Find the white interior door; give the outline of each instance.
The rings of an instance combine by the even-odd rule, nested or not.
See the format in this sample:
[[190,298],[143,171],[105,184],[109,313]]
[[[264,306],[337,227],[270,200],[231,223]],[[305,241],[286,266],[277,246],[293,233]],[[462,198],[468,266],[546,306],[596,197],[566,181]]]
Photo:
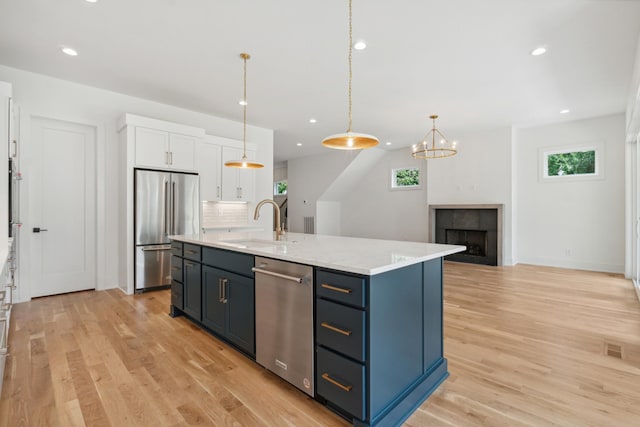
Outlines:
[[24,155],[23,172],[28,184],[29,209],[26,213],[28,220],[24,225],[21,235],[28,240],[30,258],[28,265],[31,297],[43,296],[95,288],[96,278],[96,158],[96,128],[89,126],[43,118],[32,118],[29,152]]

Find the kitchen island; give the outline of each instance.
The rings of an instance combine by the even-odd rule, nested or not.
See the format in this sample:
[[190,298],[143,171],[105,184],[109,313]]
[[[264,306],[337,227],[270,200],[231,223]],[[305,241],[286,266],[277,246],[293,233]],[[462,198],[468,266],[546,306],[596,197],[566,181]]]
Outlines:
[[[265,260],[277,260],[307,266],[313,273],[306,280],[299,279],[299,287],[309,285],[310,351],[312,374],[298,381],[287,380],[357,426],[399,426],[448,376],[446,360],[443,355],[442,316],[442,257],[465,250],[459,246],[289,233],[277,242],[272,232],[251,232],[172,236],[172,316],[184,315],[234,346],[251,358],[259,360],[264,319],[256,319],[256,309],[260,313],[266,300],[258,291]],[[287,364],[276,359],[276,366],[287,370]],[[260,363],[286,379],[287,377],[265,363]],[[288,281],[291,277],[282,273],[275,273]],[[289,371],[297,368],[289,361]],[[280,325],[285,329],[293,322]],[[292,340],[308,340],[293,336]]]

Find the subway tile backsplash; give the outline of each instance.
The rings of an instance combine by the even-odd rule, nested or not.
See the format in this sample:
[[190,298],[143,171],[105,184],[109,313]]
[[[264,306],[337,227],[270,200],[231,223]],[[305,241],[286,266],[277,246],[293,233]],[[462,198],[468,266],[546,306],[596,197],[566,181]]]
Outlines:
[[248,223],[248,203],[242,203],[208,202],[203,202],[203,208],[202,227],[204,228],[222,226],[227,226],[244,225]]

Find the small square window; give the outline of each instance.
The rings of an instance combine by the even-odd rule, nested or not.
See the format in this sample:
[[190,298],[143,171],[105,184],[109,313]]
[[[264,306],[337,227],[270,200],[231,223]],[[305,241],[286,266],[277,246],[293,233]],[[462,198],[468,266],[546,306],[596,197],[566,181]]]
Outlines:
[[601,178],[602,173],[601,166],[602,147],[598,145],[587,146],[555,149],[546,149],[541,152],[542,179],[556,179],[565,180],[573,178],[576,179]]
[[421,189],[420,174],[420,169],[416,167],[411,167],[409,168],[398,168],[392,169],[391,174],[391,190],[410,189]]
[[287,193],[287,180],[282,180],[274,183],[274,194],[275,196],[279,196],[286,195]]

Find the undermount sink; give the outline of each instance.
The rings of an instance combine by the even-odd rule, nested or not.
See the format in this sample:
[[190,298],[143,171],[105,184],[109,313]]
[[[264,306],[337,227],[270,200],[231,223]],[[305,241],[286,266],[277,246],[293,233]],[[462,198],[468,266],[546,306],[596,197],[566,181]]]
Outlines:
[[270,247],[274,246],[285,245],[290,242],[282,241],[271,240],[251,239],[239,239],[235,240],[228,240],[218,241],[222,244],[227,244],[231,246],[243,248],[256,247]]

